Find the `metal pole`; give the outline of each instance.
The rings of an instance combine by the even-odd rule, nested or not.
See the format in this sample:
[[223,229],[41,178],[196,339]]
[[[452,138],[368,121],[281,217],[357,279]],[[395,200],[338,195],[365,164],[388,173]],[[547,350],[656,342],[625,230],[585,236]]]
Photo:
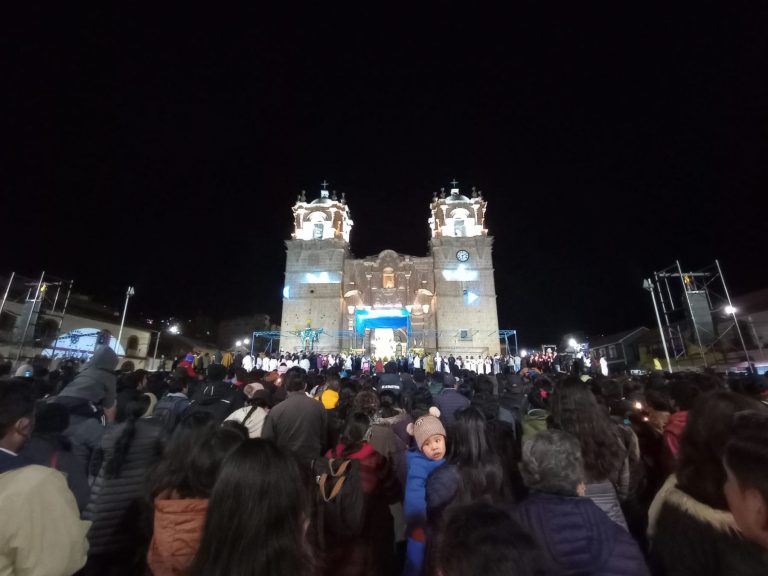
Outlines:
[[518,342],[517,332],[516,329],[514,333],[515,339],[515,355],[517,356],[519,355]]
[[161,330],[158,330],[157,333],[156,343],[155,344],[153,358],[153,367],[155,363],[157,355],[160,338],[161,334]]
[[62,283],[58,282],[57,290],[51,310],[52,313],[55,313],[55,309],[60,293]]
[[40,278],[30,310],[25,326],[17,354],[16,363],[20,360],[26,337],[27,332],[32,318],[43,281],[45,274],[44,270]]
[[673,372],[669,354],[667,347],[666,340],[664,336],[664,332],[658,308],[654,291],[654,286],[650,279],[647,280],[649,286],[653,304],[663,346],[667,364],[669,373]]
[[129,299],[134,293],[134,290],[132,286],[129,286],[126,292],[126,297],[119,331],[115,347],[115,352],[118,353],[118,346],[119,346],[123,330]]
[[685,283],[685,279],[678,259],[676,263],[686,299],[690,316],[694,329],[700,353],[705,367],[709,366],[708,365],[697,324],[692,309],[687,287]]
[[751,316],[748,316],[747,320],[751,330],[752,335],[760,353],[761,358],[765,360],[765,353],[760,339],[755,327]]
[[747,372],[752,373],[751,360],[737,319],[735,309],[732,304],[721,267],[718,260],[715,260],[716,265],[721,279],[728,304],[730,308],[740,342],[746,358],[747,366]]
[[51,351],[52,357],[55,356],[55,353],[58,342],[63,324],[64,317],[65,317],[72,288],[74,280],[70,280],[69,286],[66,295],[61,317],[57,328],[56,335],[53,346]]
[[12,282],[15,276],[15,272],[12,272],[5,292],[1,303],[0,304],[0,315],[1,315],[7,299]]

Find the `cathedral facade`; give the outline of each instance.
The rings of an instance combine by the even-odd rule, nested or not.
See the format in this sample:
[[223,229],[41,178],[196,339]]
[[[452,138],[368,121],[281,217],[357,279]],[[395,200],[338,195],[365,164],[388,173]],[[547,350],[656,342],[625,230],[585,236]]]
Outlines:
[[286,244],[287,253],[281,325],[281,349],[291,351],[312,349],[323,352],[354,350],[388,358],[414,350],[475,356],[499,353],[500,347],[492,253],[493,238],[485,227],[486,201],[473,189],[471,197],[463,196],[455,184],[448,195],[442,192],[431,199],[428,223],[431,233],[428,256],[412,256],[385,250],[374,256],[356,258],[350,253],[349,240],[354,223],[346,199],[323,189],[319,197],[308,202],[303,192],[293,207],[294,231]]

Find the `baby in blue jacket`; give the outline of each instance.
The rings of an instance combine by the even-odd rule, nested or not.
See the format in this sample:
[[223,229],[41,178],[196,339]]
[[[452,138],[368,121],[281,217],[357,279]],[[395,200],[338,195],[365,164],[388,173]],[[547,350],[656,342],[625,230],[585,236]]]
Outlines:
[[418,450],[410,450],[407,454],[408,470],[405,489],[404,510],[408,537],[406,562],[403,576],[421,576],[426,546],[426,485],[427,479],[433,470],[443,464],[446,451],[446,432],[439,418],[440,412],[436,407],[432,407],[429,414],[419,418],[408,426],[408,433],[414,436]]

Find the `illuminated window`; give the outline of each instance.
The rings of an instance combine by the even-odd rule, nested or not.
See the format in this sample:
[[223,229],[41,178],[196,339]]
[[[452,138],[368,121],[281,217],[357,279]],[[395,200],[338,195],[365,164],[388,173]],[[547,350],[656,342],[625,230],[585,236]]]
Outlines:
[[608,349],[608,354],[609,358],[616,358],[616,348],[614,345],[610,345]]
[[316,223],[314,224],[314,228],[313,235],[314,239],[321,239],[323,238],[324,228],[324,224],[322,223]]
[[458,220],[454,220],[454,235],[457,237],[466,237],[465,220],[461,219],[456,219]]
[[394,272],[392,268],[388,267],[384,269],[382,279],[382,287],[386,289],[389,288],[395,288],[395,281]]

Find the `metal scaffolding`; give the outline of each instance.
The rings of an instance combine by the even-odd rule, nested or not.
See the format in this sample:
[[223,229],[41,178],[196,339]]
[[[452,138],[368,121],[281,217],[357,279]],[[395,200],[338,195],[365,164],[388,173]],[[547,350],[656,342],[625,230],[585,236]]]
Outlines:
[[[703,363],[705,367],[709,365],[708,352],[711,356],[715,345],[722,342],[723,337],[734,329],[748,366],[751,361],[737,317],[737,311],[732,304],[719,260],[702,269],[685,272],[678,259],[674,264],[653,274],[654,280],[646,279],[643,285],[651,294],[669,371],[673,370],[671,359],[687,358],[686,331],[693,336]],[[721,330],[717,320],[728,319],[728,324]],[[662,310],[659,315],[659,303]]]

